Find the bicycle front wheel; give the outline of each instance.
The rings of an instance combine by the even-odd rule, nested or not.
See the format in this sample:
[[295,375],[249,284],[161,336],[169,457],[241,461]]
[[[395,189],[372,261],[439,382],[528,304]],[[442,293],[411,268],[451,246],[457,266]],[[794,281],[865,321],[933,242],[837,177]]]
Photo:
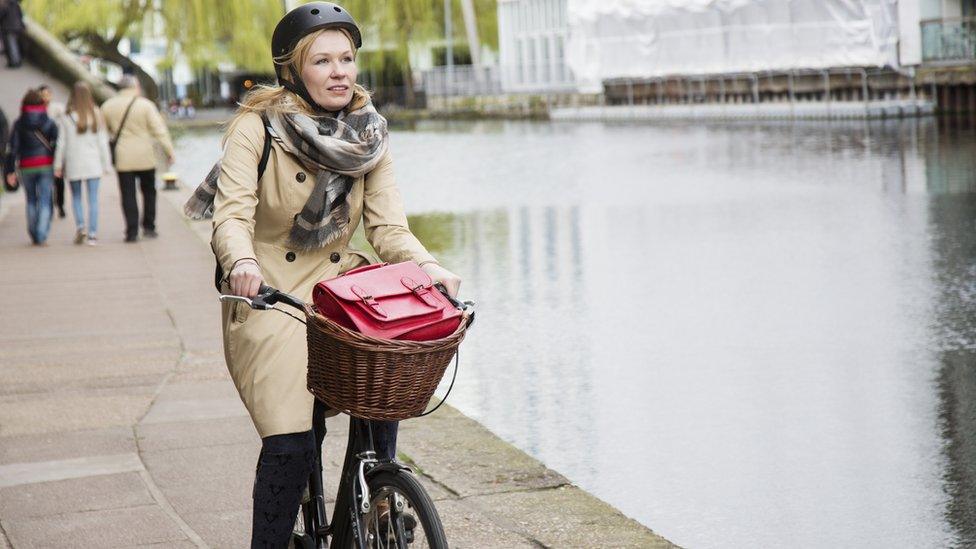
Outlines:
[[368,481],[370,492],[370,512],[363,517],[367,540],[367,546],[373,549],[395,548],[400,549],[448,549],[448,543],[440,518],[430,497],[415,476],[407,471],[380,471]]

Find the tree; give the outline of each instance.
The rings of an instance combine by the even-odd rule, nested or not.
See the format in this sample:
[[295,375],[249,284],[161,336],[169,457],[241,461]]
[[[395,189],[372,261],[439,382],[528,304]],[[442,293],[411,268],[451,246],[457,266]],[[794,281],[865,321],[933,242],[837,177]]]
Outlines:
[[[412,74],[413,70],[409,52],[409,44],[444,39],[444,0],[408,0],[388,1],[366,0],[347,0],[343,3],[363,28],[368,51],[366,65],[378,69],[392,62],[399,67],[405,84],[406,102],[410,105],[415,104]],[[473,0],[473,10],[477,18],[477,32],[488,45],[497,47],[497,31],[496,0]],[[453,40],[457,43],[464,43],[466,34],[464,20],[466,11],[452,5]],[[469,44],[469,49],[473,50],[480,46]],[[448,0],[457,4],[459,0]]]
[[158,97],[158,86],[145,70],[119,51],[119,45],[123,38],[140,38],[149,30],[167,38],[167,54],[161,68],[172,65],[178,55],[184,56],[193,69],[214,68],[221,62],[231,62],[242,68],[258,72],[274,72],[270,55],[270,40],[273,29],[283,12],[281,0],[115,0],[33,0],[26,5],[29,15],[48,30],[70,44],[76,44],[88,53],[115,63],[136,74],[149,98]]

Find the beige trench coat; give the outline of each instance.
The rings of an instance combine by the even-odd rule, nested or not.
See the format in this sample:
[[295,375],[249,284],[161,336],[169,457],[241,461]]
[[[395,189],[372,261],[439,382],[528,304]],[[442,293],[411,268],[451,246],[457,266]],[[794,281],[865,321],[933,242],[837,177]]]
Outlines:
[[[174,156],[174,149],[166,125],[154,103],[149,99],[137,96],[136,89],[124,89],[117,95],[105,101],[101,107],[109,132],[109,139],[114,138],[124,117],[125,122],[116,144],[116,170],[121,171],[139,171],[150,170],[156,167],[155,143],[159,142],[168,156]],[[132,108],[126,119],[124,114],[131,102]]]
[[[312,252],[291,248],[286,241],[294,218],[302,209],[312,189],[314,177],[273,141],[267,168],[261,180],[257,182],[257,168],[266,136],[259,114],[249,113],[228,130],[215,204],[212,245],[225,273],[230,273],[236,261],[254,257],[267,284],[308,301],[317,282],[369,262],[370,257],[349,247],[350,237],[362,221],[367,238],[383,262],[434,261],[432,256],[409,230],[394,176],[392,160],[388,152],[374,170],[355,182],[351,195],[351,220],[345,233],[332,244]],[[224,351],[229,371],[261,437],[310,430],[313,397],[306,389],[307,348],[304,325],[280,313],[250,310],[245,304],[222,304]]]

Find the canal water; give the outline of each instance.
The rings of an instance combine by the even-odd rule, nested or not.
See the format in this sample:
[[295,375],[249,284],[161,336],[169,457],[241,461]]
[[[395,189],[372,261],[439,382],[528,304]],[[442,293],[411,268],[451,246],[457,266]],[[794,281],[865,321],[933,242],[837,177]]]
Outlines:
[[[586,489],[679,545],[690,547],[970,547],[976,543],[976,132],[971,124],[925,121],[636,125],[589,123],[427,122],[391,133],[397,174],[412,228],[443,263],[464,276],[463,295],[479,302],[479,321],[465,345],[451,404]],[[182,174],[191,181],[203,176],[218,147],[214,134],[186,134],[179,141]]]

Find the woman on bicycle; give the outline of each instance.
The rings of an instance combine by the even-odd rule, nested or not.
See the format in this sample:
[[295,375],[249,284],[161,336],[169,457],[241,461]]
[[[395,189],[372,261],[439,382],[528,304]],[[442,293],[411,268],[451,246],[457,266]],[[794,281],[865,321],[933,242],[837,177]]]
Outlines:
[[[362,221],[367,239],[384,262],[415,261],[434,280],[456,295],[461,279],[438,264],[409,229],[395,181],[385,119],[376,112],[365,89],[357,84],[356,52],[361,45],[360,29],[345,9],[332,3],[316,2],[300,6],[285,15],[275,28],[271,47],[279,85],[255,87],[243,101],[225,136],[223,158],[185,207],[189,215],[199,214],[213,203],[213,248],[226,278],[221,281],[222,292],[253,298],[263,282],[309,301],[314,284],[369,262],[365,255],[349,247],[350,238]],[[229,370],[263,442],[254,487],[252,547],[286,547],[318,446],[311,430],[314,398],[306,389],[307,343],[302,326],[283,315],[249,315],[249,307],[239,304],[224,304],[222,312],[225,357]],[[391,458],[395,453],[396,422],[375,427],[377,450]],[[258,174],[267,138],[272,140],[263,175]]]

